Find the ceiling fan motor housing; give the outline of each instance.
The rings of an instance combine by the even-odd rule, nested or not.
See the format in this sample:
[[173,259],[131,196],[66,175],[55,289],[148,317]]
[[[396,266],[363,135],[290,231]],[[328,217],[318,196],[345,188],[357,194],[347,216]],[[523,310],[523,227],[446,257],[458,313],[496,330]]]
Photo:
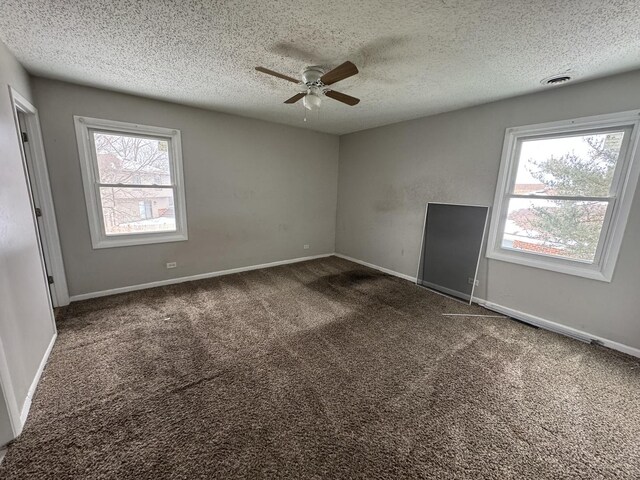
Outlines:
[[324,86],[320,78],[325,74],[322,68],[318,66],[310,66],[303,72],[302,77],[303,83],[308,87],[320,87]]

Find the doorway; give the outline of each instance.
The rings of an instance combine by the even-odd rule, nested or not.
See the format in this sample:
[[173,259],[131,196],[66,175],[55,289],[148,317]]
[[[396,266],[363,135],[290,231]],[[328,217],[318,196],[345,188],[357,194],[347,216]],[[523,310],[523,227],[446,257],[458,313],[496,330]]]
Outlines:
[[60,244],[56,219],[42,139],[37,109],[16,91],[10,88],[11,97],[14,110],[17,130],[22,147],[26,179],[32,199],[32,205],[36,228],[50,292],[50,298],[53,307],[60,307],[69,304],[69,297]]

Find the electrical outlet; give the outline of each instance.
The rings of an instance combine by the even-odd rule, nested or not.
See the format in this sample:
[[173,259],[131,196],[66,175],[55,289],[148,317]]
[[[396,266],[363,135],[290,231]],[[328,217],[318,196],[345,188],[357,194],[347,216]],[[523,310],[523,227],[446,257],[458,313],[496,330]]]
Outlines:
[[303,248],[306,249],[304,250],[309,249],[309,245],[304,245]]
[[474,282],[474,278],[470,277],[468,279],[468,283],[471,285],[478,286],[479,284],[479,280],[475,280]]
[[169,262],[167,263],[166,264],[166,268],[169,269],[176,268],[177,264],[176,262]]

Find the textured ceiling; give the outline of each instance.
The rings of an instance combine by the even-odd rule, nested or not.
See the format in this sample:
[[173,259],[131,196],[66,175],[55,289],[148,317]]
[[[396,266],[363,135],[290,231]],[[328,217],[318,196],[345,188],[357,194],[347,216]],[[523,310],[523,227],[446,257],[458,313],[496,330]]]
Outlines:
[[[341,134],[543,89],[541,78],[571,70],[578,81],[640,68],[640,0],[346,0],[302,1],[192,0],[94,1],[68,0],[1,0],[0,5],[0,38],[33,75],[34,74],[329,132]],[[328,99],[304,123],[302,102],[291,106],[281,103],[296,92],[297,85],[253,71],[259,65],[296,77],[306,65],[335,66],[348,59],[357,65],[361,74],[335,85],[335,89],[363,99],[353,108]]]

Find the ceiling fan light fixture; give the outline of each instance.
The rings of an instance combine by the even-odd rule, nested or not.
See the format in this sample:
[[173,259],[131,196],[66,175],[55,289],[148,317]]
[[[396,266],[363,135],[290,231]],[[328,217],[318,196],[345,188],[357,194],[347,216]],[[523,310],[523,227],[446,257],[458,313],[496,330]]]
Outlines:
[[303,99],[303,104],[305,108],[311,111],[319,108],[322,102],[322,98],[314,91],[310,91]]

